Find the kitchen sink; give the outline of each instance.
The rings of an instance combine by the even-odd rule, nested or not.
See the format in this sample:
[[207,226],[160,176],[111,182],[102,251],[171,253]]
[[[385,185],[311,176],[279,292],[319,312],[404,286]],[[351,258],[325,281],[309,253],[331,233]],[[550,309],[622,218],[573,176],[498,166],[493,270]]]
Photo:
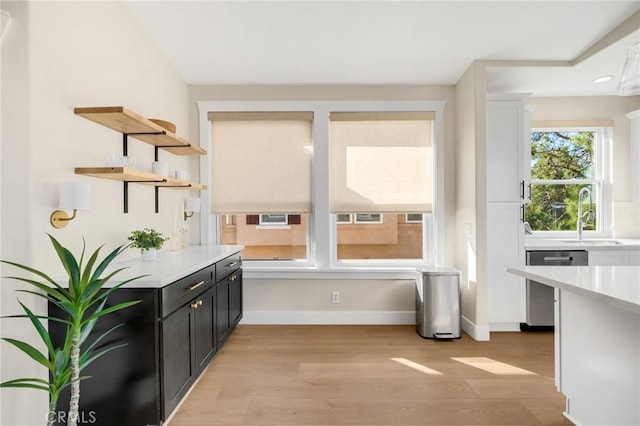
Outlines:
[[600,238],[596,239],[572,239],[558,240],[560,241],[573,244],[592,245],[600,245],[607,246],[624,244],[624,242],[619,240],[613,239]]

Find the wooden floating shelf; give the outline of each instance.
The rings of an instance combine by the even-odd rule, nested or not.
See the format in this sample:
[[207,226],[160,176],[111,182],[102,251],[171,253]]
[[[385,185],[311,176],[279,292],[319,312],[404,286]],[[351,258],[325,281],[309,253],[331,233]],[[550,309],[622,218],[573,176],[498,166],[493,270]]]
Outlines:
[[122,106],[110,106],[108,107],[78,107],[74,109],[74,113],[87,119],[123,134],[129,135],[141,141],[163,149],[176,155],[205,155],[207,151],[197,146],[195,146],[185,139],[165,129],[157,124],[138,114]]
[[83,167],[74,169],[76,174],[114,180],[124,182],[136,183],[158,187],[163,187],[175,189],[198,190],[206,190],[208,186],[198,183],[180,180],[170,177],[166,177],[147,172],[141,171],[136,169],[121,167]]

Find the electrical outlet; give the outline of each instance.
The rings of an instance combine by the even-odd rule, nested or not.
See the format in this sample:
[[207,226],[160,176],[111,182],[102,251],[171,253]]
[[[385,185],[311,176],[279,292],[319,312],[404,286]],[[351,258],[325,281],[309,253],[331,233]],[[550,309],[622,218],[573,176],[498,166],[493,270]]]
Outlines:
[[334,304],[340,303],[340,293],[336,291],[333,291],[331,294],[331,302]]

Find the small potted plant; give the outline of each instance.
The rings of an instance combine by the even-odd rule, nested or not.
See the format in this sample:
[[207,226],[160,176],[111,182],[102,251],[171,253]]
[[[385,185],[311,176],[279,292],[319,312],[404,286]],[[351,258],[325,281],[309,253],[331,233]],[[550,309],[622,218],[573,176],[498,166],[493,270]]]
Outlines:
[[153,260],[156,258],[158,249],[162,248],[163,244],[168,238],[163,236],[160,232],[152,228],[145,228],[142,230],[134,230],[128,238],[131,243],[131,247],[141,249],[142,259],[145,261]]

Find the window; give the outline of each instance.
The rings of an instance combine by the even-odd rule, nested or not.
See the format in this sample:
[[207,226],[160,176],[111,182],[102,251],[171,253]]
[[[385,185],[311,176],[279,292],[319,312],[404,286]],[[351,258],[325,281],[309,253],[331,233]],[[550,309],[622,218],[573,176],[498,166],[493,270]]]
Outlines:
[[311,211],[312,113],[298,112],[265,113],[261,112],[220,112],[208,114],[211,122],[211,175],[212,185],[211,210],[227,217],[221,221],[220,240],[221,244],[239,244],[245,246],[244,257],[248,260],[308,260],[308,216]]
[[[605,142],[608,131],[603,128],[558,128],[556,129],[533,129],[531,136],[531,202],[526,206],[525,216],[533,231],[543,232],[576,231],[579,203],[583,213],[584,231],[602,232],[603,228],[602,210],[606,179]],[[588,188],[591,196],[578,197],[582,188]]]
[[245,246],[244,259],[255,260],[275,260],[282,261],[286,260],[297,261],[307,259],[308,215],[296,214],[269,214],[251,215],[238,214],[234,215],[225,215],[232,220],[221,221],[221,244],[241,244]]
[[377,213],[357,213],[356,215],[355,213],[355,218],[354,223],[383,223],[383,219],[381,214]]
[[352,215],[350,214],[337,214],[336,217],[336,223],[340,224],[347,223],[352,223]]
[[421,223],[423,218],[422,219],[422,214],[410,213],[411,214],[406,214],[405,219],[406,223]]
[[287,219],[288,215],[284,214],[260,214],[259,217],[259,225],[288,225]]
[[[423,231],[421,222],[406,222],[405,212],[430,212],[432,208],[433,165],[431,140],[433,114],[426,112],[359,112],[330,113],[330,150],[331,210],[336,215],[337,237],[337,260],[372,259],[423,259]],[[339,219],[347,210],[352,218],[351,223]]]
[[374,102],[284,101],[225,102],[198,101],[200,114],[202,139],[210,141],[207,147],[209,161],[200,170],[211,186],[203,195],[211,207],[211,217],[201,222],[202,240],[215,244],[241,244],[245,247],[244,258],[255,274],[269,276],[273,267],[284,273],[313,275],[320,269],[335,269],[334,273],[365,274],[368,259],[379,260],[375,265],[410,267],[437,263],[444,250],[444,222],[436,220],[444,214],[444,159],[437,154],[442,148],[444,102]]

